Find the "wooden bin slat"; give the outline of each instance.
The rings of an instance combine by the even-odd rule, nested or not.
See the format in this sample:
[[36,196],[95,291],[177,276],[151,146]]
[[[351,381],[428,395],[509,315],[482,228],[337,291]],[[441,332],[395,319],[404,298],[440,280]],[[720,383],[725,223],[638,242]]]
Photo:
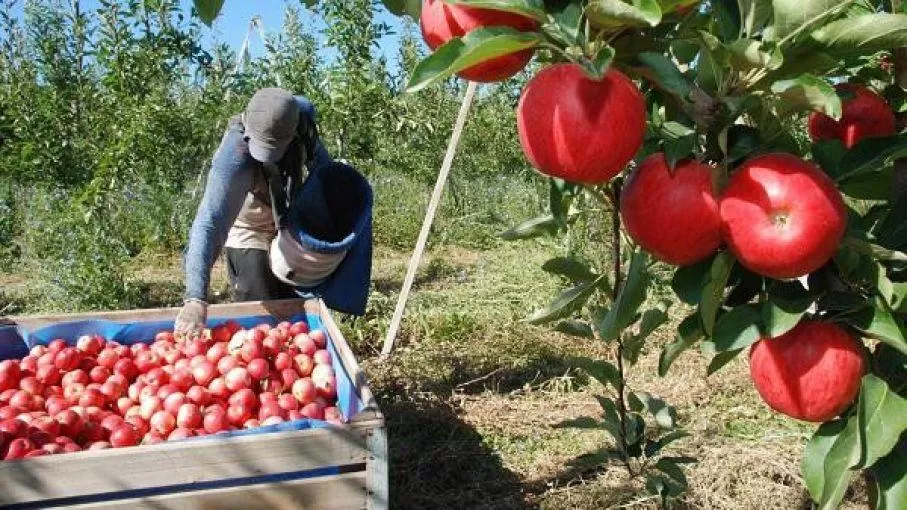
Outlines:
[[153,508],[157,510],[247,510],[259,508],[268,508],[282,510],[315,509],[324,510],[346,510],[367,508],[365,486],[365,472],[357,472],[299,480],[189,492],[123,500],[113,502],[66,506],[71,509],[126,510],[134,510],[138,508]]
[[0,478],[3,488],[0,492],[0,504],[74,497],[103,493],[205,482],[302,471],[327,467],[366,463],[369,454],[366,441],[368,427],[356,424],[348,428],[327,428],[197,440],[121,449],[82,452],[78,454],[43,457],[21,462],[0,462]]

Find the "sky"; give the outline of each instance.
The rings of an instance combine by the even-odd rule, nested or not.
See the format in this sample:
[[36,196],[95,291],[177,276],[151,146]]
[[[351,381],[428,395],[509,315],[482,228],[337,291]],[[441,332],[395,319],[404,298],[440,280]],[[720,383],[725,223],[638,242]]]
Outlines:
[[[246,36],[250,19],[255,15],[259,16],[268,35],[280,31],[286,6],[291,5],[300,8],[304,24],[321,38],[320,32],[324,27],[324,22],[318,19],[297,0],[225,0],[221,13],[211,28],[203,27],[204,43],[207,48],[215,40],[226,42],[235,50],[239,50]],[[396,59],[399,48],[399,34],[403,32],[405,26],[403,20],[381,8],[376,17],[376,21],[387,23],[395,34],[383,37],[379,42],[379,48],[375,50],[381,52],[386,56],[391,72],[396,71]],[[250,50],[253,57],[261,55],[264,50],[256,32],[250,39]],[[86,12],[100,8],[100,2],[96,0],[81,0],[81,9]],[[192,7],[192,0],[179,0],[187,17]],[[21,16],[24,1],[17,4],[15,14]],[[329,59],[335,56],[327,51],[324,56]]]

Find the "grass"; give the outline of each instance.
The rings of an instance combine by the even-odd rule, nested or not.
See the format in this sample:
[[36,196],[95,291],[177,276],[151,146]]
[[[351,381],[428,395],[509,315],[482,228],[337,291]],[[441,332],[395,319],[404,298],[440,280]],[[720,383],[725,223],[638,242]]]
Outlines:
[[[575,354],[613,359],[612,347],[550,331],[520,321],[529,311],[547,302],[559,287],[558,281],[538,268],[547,258],[562,253],[562,248],[548,239],[505,244],[490,234],[537,212],[538,204],[517,200],[532,190],[505,187],[497,191],[500,202],[479,201],[442,208],[429,250],[419,270],[393,357],[386,361],[377,358],[418,228],[419,207],[407,205],[402,196],[418,192],[395,181],[378,190],[373,289],[367,314],[357,319],[342,317],[341,326],[365,370],[388,421],[392,502],[394,508],[592,509],[657,507],[638,482],[628,481],[621,466],[596,467],[583,462],[583,455],[610,445],[603,432],[557,427],[563,420],[600,413],[594,396],[607,390],[572,370],[567,359]],[[679,506],[690,509],[810,509],[799,470],[799,456],[812,427],[770,412],[750,385],[743,356],[715,375],[706,378],[707,359],[697,351],[684,352],[664,379],[656,375],[659,345],[667,340],[684,310],[674,307],[674,321],[655,333],[630,378],[631,388],[653,392],[677,407],[680,423],[694,436],[676,443],[674,453],[699,459],[687,472],[691,489]],[[144,253],[132,263],[132,280],[142,287],[149,305],[176,305],[182,292],[180,259],[178,255]],[[36,290],[23,275],[0,275],[0,308],[12,313],[32,312]],[[223,265],[218,263],[213,276],[215,300],[230,299]],[[865,492],[857,482],[849,494],[844,508],[865,507]],[[517,204],[491,214],[498,204]],[[657,288],[652,299],[669,295]]]

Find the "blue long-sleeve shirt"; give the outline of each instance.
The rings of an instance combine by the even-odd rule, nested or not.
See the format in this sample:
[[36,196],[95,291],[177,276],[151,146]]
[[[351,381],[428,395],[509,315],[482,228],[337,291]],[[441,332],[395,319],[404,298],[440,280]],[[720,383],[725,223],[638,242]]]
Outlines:
[[[247,195],[252,189],[257,172],[262,172],[261,165],[249,154],[248,145],[244,138],[242,123],[233,118],[212,161],[203,198],[190,231],[189,240],[184,259],[186,278],[186,294],[188,298],[206,299],[210,283],[211,268],[224,246],[230,229],[239,214]],[[335,308],[352,313],[363,313],[371,263],[371,190],[365,182],[365,192],[358,194],[365,205],[359,208],[362,217],[348,237],[353,243],[345,243],[352,259],[341,264],[336,273],[342,273],[339,278],[332,278],[315,289],[297,289],[301,295],[317,294],[320,289],[326,292],[325,299],[334,301]],[[327,176],[357,174],[355,170],[335,162],[318,139],[309,167],[314,183],[299,201],[314,202],[336,202],[336,196],[347,191],[344,187],[363,187],[360,183],[347,180],[337,184],[331,189],[325,189],[324,183],[337,179]],[[328,209],[322,204],[297,204],[289,216],[300,218],[319,214],[330,215],[345,214],[349,207],[345,204]],[[288,149],[287,153],[278,165],[284,175],[299,175],[302,165],[297,138]],[[304,229],[298,233],[315,248],[330,249],[330,242],[322,244],[323,236]],[[304,97],[297,97],[301,116],[307,116],[312,123],[316,122],[314,107]],[[318,200],[318,193],[334,194],[326,200]],[[353,293],[352,298],[338,297],[343,293]]]

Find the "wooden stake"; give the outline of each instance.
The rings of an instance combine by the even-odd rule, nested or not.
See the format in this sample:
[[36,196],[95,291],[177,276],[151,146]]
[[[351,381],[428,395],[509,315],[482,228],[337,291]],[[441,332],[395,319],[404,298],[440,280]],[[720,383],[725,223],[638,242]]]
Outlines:
[[443,191],[459,142],[468,112],[473,101],[476,89],[476,82],[470,81],[460,108],[449,143],[427,210],[415,248],[409,263],[401,291],[384,343],[382,351],[382,357],[388,356],[393,349],[393,345],[399,329],[405,307],[427,240]]

